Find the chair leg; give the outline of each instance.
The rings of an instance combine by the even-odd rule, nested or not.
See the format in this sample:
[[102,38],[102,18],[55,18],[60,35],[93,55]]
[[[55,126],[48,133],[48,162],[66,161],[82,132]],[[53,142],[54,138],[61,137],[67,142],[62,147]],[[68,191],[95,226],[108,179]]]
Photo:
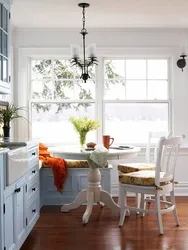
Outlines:
[[180,225],[178,216],[175,202],[174,190],[170,192],[171,198],[171,202],[173,206],[174,204],[173,216],[174,214],[175,221],[177,226],[179,226]]
[[161,215],[160,202],[160,196],[158,192],[155,194],[156,209],[157,215],[157,220],[160,233],[161,234],[163,234],[163,230],[162,219]]
[[120,207],[120,217],[119,226],[123,226],[124,220],[126,213],[125,206],[127,206],[127,192],[124,191],[124,187],[120,185],[119,187],[120,191],[120,195],[119,197],[121,206]]
[[[145,209],[146,202],[145,201],[145,195],[143,194],[141,194],[141,203],[140,207],[143,209]],[[141,215],[143,218],[145,215],[145,213],[142,212]]]
[[162,195],[163,201],[168,201],[166,199],[166,195],[164,194]]
[[[140,208],[141,196],[141,194],[140,193],[136,193],[136,207],[139,208]],[[139,214],[139,211],[137,211],[136,214]]]
[[120,185],[119,185],[118,198],[117,204],[120,206],[121,206],[120,199]]
[[[163,201],[167,201],[166,196],[164,193],[162,196]],[[165,204],[165,208],[168,208],[168,206],[169,205]]]
[[[151,195],[147,195],[147,197],[146,198],[151,200]],[[149,204],[152,202],[148,201],[146,202]]]

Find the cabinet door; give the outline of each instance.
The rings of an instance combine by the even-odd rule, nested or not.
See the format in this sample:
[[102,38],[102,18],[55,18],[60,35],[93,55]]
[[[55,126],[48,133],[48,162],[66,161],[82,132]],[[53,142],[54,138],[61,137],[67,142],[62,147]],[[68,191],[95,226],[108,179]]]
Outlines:
[[4,239],[6,250],[11,250],[20,249],[20,248],[24,241],[26,237],[26,225],[25,204],[25,177],[21,178],[18,182],[7,187],[4,193]]
[[25,205],[25,180],[23,177],[16,185],[14,195],[14,213],[15,219],[14,217],[15,227],[15,234],[16,242],[18,249],[20,248],[26,237],[26,224]]
[[14,197],[15,185],[12,185],[6,189],[4,195],[4,246],[5,244],[4,248],[7,250],[15,250],[16,248],[16,240],[14,232],[15,231],[14,220],[15,216],[14,215]]
[[9,93],[10,89],[9,77],[10,69],[9,71],[10,62],[9,64],[10,48],[10,24],[9,26],[10,20],[10,16],[9,12],[10,6],[9,7],[8,2],[5,1],[2,3],[0,3],[0,93]]

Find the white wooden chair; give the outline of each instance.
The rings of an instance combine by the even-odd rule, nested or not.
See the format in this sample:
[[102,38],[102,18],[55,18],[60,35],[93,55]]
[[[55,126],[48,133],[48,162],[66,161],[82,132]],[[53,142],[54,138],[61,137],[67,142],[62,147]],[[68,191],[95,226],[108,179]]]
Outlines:
[[[155,169],[157,154],[158,145],[160,138],[164,136],[165,137],[167,136],[169,139],[172,135],[172,132],[171,132],[167,134],[166,132],[162,131],[158,131],[154,132],[154,131],[148,133],[148,142],[146,148],[145,158],[145,162],[137,163],[133,163],[119,164],[118,167],[117,167],[120,174],[123,173],[129,173],[137,171],[148,170],[155,170]],[[137,206],[139,209],[141,198],[141,197],[139,193],[136,194],[136,200]],[[151,148],[154,147],[153,157],[151,157]],[[166,200],[165,194],[163,197],[164,200]],[[120,204],[120,200],[118,198],[118,204]],[[148,198],[151,198],[151,196],[148,196]],[[137,215],[139,213],[138,211]]]
[[[140,212],[143,217],[145,213],[153,213],[157,215],[157,217],[160,234],[163,234],[163,228],[161,214],[172,211],[175,217],[176,225],[179,225],[179,222],[175,203],[174,190],[174,176],[177,158],[179,147],[181,143],[182,137],[173,137],[169,139],[162,137],[160,140],[157,156],[156,166],[155,171],[151,171],[147,170],[126,174],[122,174],[119,176],[120,194],[120,202],[121,206],[120,213],[120,219],[119,226],[123,226],[125,216],[127,211],[131,210]],[[127,192],[141,193],[141,208],[135,207],[129,207],[127,204]],[[155,199],[150,199],[150,202],[155,202],[156,206],[155,210],[149,210],[145,209],[146,202],[145,195],[154,195]],[[163,200],[159,200],[161,195],[165,195],[170,192],[171,200],[172,201],[168,202]],[[168,205],[169,208],[161,209],[161,203]]]

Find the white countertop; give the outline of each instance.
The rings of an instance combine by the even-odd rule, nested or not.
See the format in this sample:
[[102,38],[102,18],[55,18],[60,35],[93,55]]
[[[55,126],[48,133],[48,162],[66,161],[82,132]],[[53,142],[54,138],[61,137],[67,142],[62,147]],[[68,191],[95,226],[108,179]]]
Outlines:
[[8,152],[10,150],[7,148],[1,148],[0,146],[0,154],[3,154]]
[[9,137],[11,138],[0,138],[0,145],[10,147],[19,147],[26,146],[31,147],[35,146],[39,143],[38,140],[34,139],[22,138],[15,138]]

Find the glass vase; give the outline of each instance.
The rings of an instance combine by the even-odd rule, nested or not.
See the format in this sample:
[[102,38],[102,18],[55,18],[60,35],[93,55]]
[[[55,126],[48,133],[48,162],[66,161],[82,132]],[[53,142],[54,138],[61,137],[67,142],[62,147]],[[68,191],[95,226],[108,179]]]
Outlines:
[[86,142],[86,138],[87,132],[80,132],[79,136],[80,136],[79,140],[80,138],[80,142],[81,150],[85,149],[84,148],[84,146]]

